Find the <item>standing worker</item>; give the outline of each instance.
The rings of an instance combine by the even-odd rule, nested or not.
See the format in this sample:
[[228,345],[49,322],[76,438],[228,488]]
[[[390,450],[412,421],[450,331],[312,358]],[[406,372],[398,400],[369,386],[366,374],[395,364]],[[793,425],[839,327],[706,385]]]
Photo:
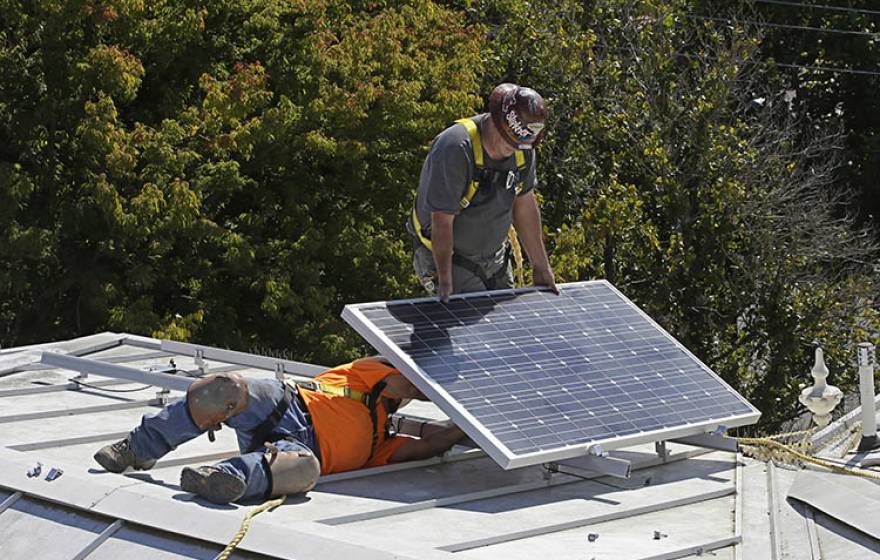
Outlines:
[[428,291],[446,301],[451,294],[514,287],[509,234],[512,223],[531,264],[535,285],[546,286],[558,293],[543,241],[540,211],[534,193],[536,182],[536,156],[534,148],[543,136],[546,114],[542,97],[532,89],[507,83],[495,87],[490,97],[489,112],[460,120],[436,136],[422,168],[415,202],[406,227],[414,237],[414,267],[420,280]]

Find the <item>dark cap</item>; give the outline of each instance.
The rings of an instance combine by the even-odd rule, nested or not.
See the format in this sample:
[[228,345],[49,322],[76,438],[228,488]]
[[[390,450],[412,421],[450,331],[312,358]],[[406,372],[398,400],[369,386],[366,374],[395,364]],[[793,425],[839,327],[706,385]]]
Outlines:
[[542,96],[532,89],[508,83],[504,83],[496,87],[490,96],[489,107],[493,122],[503,138],[514,148],[523,150],[530,149],[539,142],[543,134],[547,114]]

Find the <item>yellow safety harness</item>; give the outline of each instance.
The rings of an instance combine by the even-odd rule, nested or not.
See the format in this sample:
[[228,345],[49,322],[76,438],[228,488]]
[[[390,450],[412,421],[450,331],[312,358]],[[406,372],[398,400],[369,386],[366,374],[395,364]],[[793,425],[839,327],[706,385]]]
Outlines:
[[297,385],[306,389],[331,395],[347,398],[358,401],[365,405],[368,409],[373,429],[371,446],[370,459],[374,455],[379,439],[379,422],[377,409],[380,397],[382,392],[386,386],[385,380],[376,383],[368,393],[352,389],[350,386],[343,386],[324,383],[314,380],[310,381],[298,381]]
[[297,381],[297,385],[305,389],[330,395],[348,398],[358,401],[366,405],[369,399],[370,393],[368,393],[352,389],[350,386],[342,386],[319,382],[311,379],[311,381]]
[[[368,393],[355,390],[348,386],[333,385],[314,380],[307,381],[297,381],[296,386],[313,391],[355,400],[365,405],[369,410],[374,429],[373,451],[378,440],[377,428],[378,420],[376,416],[376,407],[378,403],[379,395],[385,386],[384,382],[377,384],[373,391]],[[284,383],[284,394],[268,418],[254,429],[252,441],[254,446],[261,446],[275,429],[288,409],[292,401],[297,398],[297,391],[290,384]],[[209,439],[214,442],[213,432],[209,432]],[[304,414],[308,414],[307,410],[303,410]]]
[[[468,133],[471,140],[475,164],[477,171],[460,201],[461,210],[468,208],[479,188],[484,163],[483,150],[480,133],[476,122],[471,118],[463,118],[454,122],[464,126]],[[416,210],[417,206],[414,202],[412,210],[412,219],[413,227],[420,242],[428,249],[432,250],[431,240],[425,235]],[[516,150],[514,154],[518,171],[524,169],[526,164],[525,156],[522,150]]]

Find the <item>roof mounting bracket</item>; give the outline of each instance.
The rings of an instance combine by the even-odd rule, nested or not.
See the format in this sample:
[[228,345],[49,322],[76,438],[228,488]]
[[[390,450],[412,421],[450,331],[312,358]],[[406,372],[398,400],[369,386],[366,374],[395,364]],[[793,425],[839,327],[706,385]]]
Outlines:
[[194,351],[194,364],[199,371],[201,375],[206,375],[208,372],[208,365],[205,359],[204,354],[204,350],[197,347]]
[[657,455],[663,463],[666,463],[668,460],[670,452],[667,448],[665,441],[661,440],[655,442],[655,451]]
[[166,388],[159,388],[156,393],[156,398],[157,404],[163,406],[169,403],[170,399],[170,390]]
[[74,390],[82,390],[83,385],[80,385],[80,382],[87,382],[88,378],[88,373],[84,371],[80,371],[79,374],[69,379],[69,382],[73,383]]
[[720,426],[713,432],[706,433],[673,439],[669,441],[677,443],[717,450],[733,452],[738,452],[738,444],[736,439],[725,435],[726,426]]
[[582,477],[592,477],[597,474],[629,479],[632,465],[630,461],[609,456],[599,445],[591,447],[587,455],[548,463],[544,465],[548,472],[557,472]]
[[[150,373],[172,375],[176,374],[176,367],[172,359],[170,366],[150,366],[145,370]],[[170,402],[170,389],[164,386],[159,386],[156,395],[157,404],[164,406]]]

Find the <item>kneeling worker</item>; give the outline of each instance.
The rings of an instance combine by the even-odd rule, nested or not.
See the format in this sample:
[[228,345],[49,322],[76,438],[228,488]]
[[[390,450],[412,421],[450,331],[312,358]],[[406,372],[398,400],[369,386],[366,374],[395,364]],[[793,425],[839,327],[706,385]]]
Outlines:
[[331,369],[315,377],[315,391],[292,386],[273,379],[245,379],[233,373],[212,374],[195,381],[188,390],[186,398],[172,403],[156,413],[144,416],[140,424],[125,439],[102,448],[93,457],[107,471],[120,473],[129,468],[147,471],[160,458],[181,444],[211,430],[218,429],[221,422],[236,430],[241,455],[226,459],[212,466],[185,467],[181,474],[181,488],[217,503],[306,492],[314,487],[320,475],[431,457],[442,454],[465,436],[455,425],[438,429],[420,439],[388,434],[389,416],[410,399],[427,400],[425,396],[397,370],[379,359],[367,358]]

